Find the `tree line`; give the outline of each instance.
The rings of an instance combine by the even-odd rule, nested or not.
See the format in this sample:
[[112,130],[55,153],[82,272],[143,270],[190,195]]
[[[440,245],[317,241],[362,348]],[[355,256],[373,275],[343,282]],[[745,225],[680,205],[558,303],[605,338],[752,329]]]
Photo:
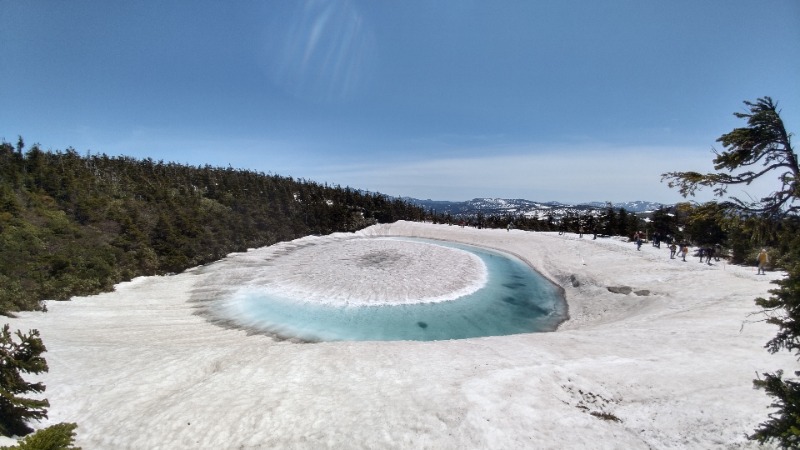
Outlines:
[[719,249],[719,254],[735,264],[753,264],[760,248],[768,248],[770,259],[776,267],[786,267],[800,248],[800,221],[795,214],[780,217],[745,214],[725,203],[711,202],[700,204],[688,202],[682,202],[674,205],[664,206],[652,212],[634,213],[622,208],[607,207],[601,210],[571,211],[557,218],[552,215],[538,217],[519,214],[477,214],[470,216],[456,216],[445,213],[427,213],[426,218],[436,223],[455,225],[461,224],[485,228],[510,228],[536,232],[555,232],[582,233],[591,237],[623,236],[631,238],[638,230],[650,239],[657,235],[661,241],[704,247],[715,247]]
[[354,189],[247,170],[206,166],[192,166],[168,162],[93,154],[82,155],[70,148],[64,151],[42,151],[37,144],[27,149],[21,136],[16,144],[0,142],[0,314],[8,315],[21,310],[36,310],[43,299],[61,300],[110,290],[114,284],[140,276],[176,272],[217,260],[229,253],[267,245],[308,235],[357,230],[374,223],[401,220],[423,220],[423,210],[400,199]]

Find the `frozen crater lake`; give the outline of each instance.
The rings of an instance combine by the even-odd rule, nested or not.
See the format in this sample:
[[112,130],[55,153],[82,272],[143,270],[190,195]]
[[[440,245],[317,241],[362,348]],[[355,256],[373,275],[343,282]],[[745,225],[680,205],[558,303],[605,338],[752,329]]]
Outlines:
[[313,237],[233,255],[219,264],[205,268],[215,273],[193,295],[203,314],[220,324],[299,341],[367,340],[440,340],[551,331],[567,318],[567,306],[560,289],[513,255],[479,247],[442,241],[402,238],[334,237]]

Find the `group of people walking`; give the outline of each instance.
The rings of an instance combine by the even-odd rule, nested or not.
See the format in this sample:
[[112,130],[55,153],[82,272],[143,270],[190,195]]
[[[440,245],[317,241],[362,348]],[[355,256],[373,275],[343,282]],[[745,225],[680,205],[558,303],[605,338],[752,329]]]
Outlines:
[[[711,261],[713,257],[718,262],[720,258],[717,246],[698,247],[696,254],[699,258],[701,263],[705,262],[709,265],[712,265]],[[689,250],[688,244],[684,243],[679,244],[672,240],[669,240],[670,259],[681,258],[685,263]],[[758,275],[766,275],[766,267],[769,262],[769,258],[767,250],[762,248],[757,258]],[[640,231],[636,231],[633,236],[633,241],[636,246],[639,252],[646,235]],[[658,236],[654,233],[653,240],[653,246],[660,249],[660,241]]]
[[670,254],[670,259],[675,259],[679,249],[680,249],[680,254],[683,261],[686,261],[686,257],[688,253],[688,244],[680,244],[680,248],[674,241],[669,244]]
[[[633,241],[636,245],[640,252],[642,244],[646,238],[646,234],[641,231],[636,231],[633,236]],[[670,250],[670,258],[674,260],[678,248],[675,242],[671,240],[669,236],[666,236],[670,242],[669,248]],[[661,248],[661,237],[659,233],[655,232],[652,237],[652,247]],[[681,244],[680,251],[684,261],[685,261],[685,257],[688,252],[688,246],[685,244]]]
[[[679,256],[684,263],[689,252],[689,248],[688,244],[684,243],[678,244],[674,241],[670,243],[669,247],[670,251],[670,259],[675,259]],[[702,263],[704,257],[708,257],[707,262],[711,266],[711,257],[713,254],[713,250],[709,249],[707,253],[703,249],[699,249],[701,257],[700,262]]]

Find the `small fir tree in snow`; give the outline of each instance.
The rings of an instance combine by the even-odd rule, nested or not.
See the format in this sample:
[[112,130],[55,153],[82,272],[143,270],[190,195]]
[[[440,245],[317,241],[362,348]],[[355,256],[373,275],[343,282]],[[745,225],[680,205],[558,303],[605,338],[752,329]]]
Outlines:
[[[779,370],[775,374],[767,373],[763,374],[764,378],[753,381],[756,387],[764,389],[773,399],[771,406],[777,409],[769,415],[769,420],[762,422],[751,438],[763,443],[769,440],[775,440],[782,448],[800,448],[800,383],[795,379],[783,379],[783,371]],[[786,278],[774,282],[781,287],[770,291],[772,295],[769,299],[759,298],[755,302],[769,313],[767,322],[779,326],[778,334],[765,345],[772,354],[784,349],[800,356],[800,262],[793,261]],[[800,371],[795,371],[795,376],[800,375]]]
[[23,436],[34,430],[26,423],[30,420],[39,420],[47,417],[47,409],[49,402],[45,399],[38,399],[23,397],[27,393],[42,393],[46,388],[42,382],[31,383],[22,378],[22,373],[31,374],[38,374],[49,370],[45,359],[41,355],[46,349],[39,335],[38,330],[30,330],[27,334],[17,331],[15,341],[7,323],[0,333],[0,434],[7,436]]
[[0,450],[81,450],[81,448],[73,445],[75,434],[74,430],[78,426],[73,423],[59,423],[36,432],[20,440],[15,446],[5,447],[0,447]]

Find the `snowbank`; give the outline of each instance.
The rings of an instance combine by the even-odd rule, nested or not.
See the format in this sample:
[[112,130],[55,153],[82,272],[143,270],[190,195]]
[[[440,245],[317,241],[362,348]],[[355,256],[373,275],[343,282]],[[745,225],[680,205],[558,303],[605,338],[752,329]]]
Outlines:
[[756,276],[754,268],[669,259],[669,250],[643,246],[641,251],[623,241],[563,235],[399,222],[372,227],[357,234],[365,236],[410,236],[449,240],[495,248],[517,255],[564,288],[572,317],[555,332],[436,342],[343,342],[297,344],[216,326],[195,313],[194,290],[213,277],[224,278],[224,262],[174,276],[141,278],[119,285],[113,293],[48,304],[49,313],[26,313],[10,321],[12,328],[41,330],[51,371],[43,377],[51,405],[49,421],[41,423],[78,422],[77,444],[85,449],[220,448],[653,448],[699,448],[756,447],[743,437],[767,416],[769,397],[751,388],[756,372],[796,367],[791,355],[770,355],[761,347],[777,330],[753,317],[755,297],[768,295],[769,280],[780,275]]

